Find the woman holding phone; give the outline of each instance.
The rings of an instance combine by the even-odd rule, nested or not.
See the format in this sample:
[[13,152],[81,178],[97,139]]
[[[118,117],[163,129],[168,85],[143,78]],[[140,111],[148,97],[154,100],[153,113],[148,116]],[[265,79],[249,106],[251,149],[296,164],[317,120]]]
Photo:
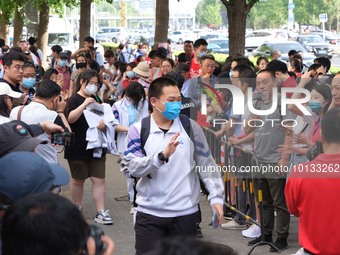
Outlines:
[[[94,221],[98,223],[107,225],[112,224],[112,220],[107,210],[105,210],[105,172],[106,152],[104,149],[100,158],[94,156],[94,151],[91,149],[87,150],[86,133],[89,127],[87,122],[83,113],[87,106],[95,102],[102,103],[100,99],[95,94],[100,87],[101,82],[99,74],[95,71],[91,69],[87,69],[81,73],[77,80],[76,87],[77,92],[69,98],[66,114],[69,123],[75,135],[75,144],[65,148],[65,157],[68,161],[70,168],[72,178],[71,183],[71,197],[74,204],[81,210],[82,208],[82,202],[85,179],[90,178],[92,185],[92,192],[97,211]],[[106,127],[103,120],[101,120],[97,128],[105,133]]]

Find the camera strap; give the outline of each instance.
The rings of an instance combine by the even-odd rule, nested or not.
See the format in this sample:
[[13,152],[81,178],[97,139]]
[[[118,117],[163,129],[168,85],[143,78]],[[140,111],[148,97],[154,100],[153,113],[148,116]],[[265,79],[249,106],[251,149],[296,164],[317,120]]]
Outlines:
[[21,106],[18,112],[17,116],[17,120],[21,121],[21,117],[23,109],[25,106],[24,104],[23,106]]

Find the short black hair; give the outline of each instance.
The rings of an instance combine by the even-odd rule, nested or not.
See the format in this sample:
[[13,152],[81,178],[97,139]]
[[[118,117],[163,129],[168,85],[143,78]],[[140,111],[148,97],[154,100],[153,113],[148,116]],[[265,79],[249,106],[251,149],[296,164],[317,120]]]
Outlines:
[[119,44],[118,49],[123,50],[124,49],[124,45],[123,44]]
[[190,40],[186,40],[185,42],[184,40],[184,44],[189,43],[189,44],[193,44],[194,42]]
[[205,39],[201,38],[199,39],[197,39],[194,43],[194,48],[199,48],[202,44],[204,46],[208,45],[207,41]]
[[12,65],[13,61],[20,61],[24,62],[25,60],[23,56],[23,55],[18,52],[14,51],[10,51],[12,52],[3,55],[2,61],[4,66],[6,65],[6,66],[10,67]]
[[338,107],[328,111],[328,112],[324,114],[321,124],[322,135],[327,143],[340,143],[340,134],[339,136],[340,130],[340,108]]
[[172,42],[172,41],[169,37],[167,40],[167,43],[171,44]]
[[36,41],[37,40],[33,37],[30,37],[28,40],[28,41],[30,45],[34,45]]
[[316,72],[319,67],[320,69],[321,65],[319,64],[313,64],[309,67],[308,71],[311,71],[312,70]]
[[59,56],[59,53],[63,51],[63,48],[59,45],[55,45],[51,47],[51,49],[53,52],[57,52]]
[[291,50],[288,52],[288,56],[293,56],[297,54],[297,51],[295,50]]
[[257,73],[257,77],[260,73],[266,73],[264,72],[269,73],[270,73],[270,74],[273,80],[274,78],[275,80],[275,72],[272,70],[267,68],[262,70],[261,70]]
[[173,69],[175,65],[175,62],[170,58],[166,58],[162,60],[162,63],[165,61],[169,62]]
[[326,68],[327,73],[329,71],[331,66],[331,62],[329,58],[325,57],[318,57],[320,58],[315,58],[314,61],[315,64],[319,64],[323,66],[323,67],[327,67]]
[[58,71],[54,68],[49,68],[44,74],[42,78],[44,79],[42,80],[49,79],[50,79],[50,78],[53,73],[57,75],[58,75]]
[[0,47],[6,46],[5,45],[5,40],[1,38],[0,39]]
[[280,72],[284,74],[288,73],[287,65],[283,62],[279,60],[272,60],[272,61],[268,63],[267,68],[268,69],[272,70],[275,74],[275,72]]
[[188,58],[186,53],[180,53],[178,56],[178,62],[183,62],[184,63],[188,61]]
[[149,108],[150,112],[153,112],[153,109],[150,100],[153,97],[159,99],[163,92],[163,88],[169,86],[176,86],[177,88],[177,82],[174,80],[170,78],[165,76],[166,77],[161,77],[154,80],[152,82],[150,85],[148,92]]
[[259,66],[259,65],[263,59],[264,60],[267,62],[268,65],[269,62],[267,58],[267,57],[262,56],[258,58],[256,62],[257,66]]
[[94,39],[90,36],[89,36],[85,38],[84,41],[85,42],[92,43],[93,46],[95,42]]
[[100,83],[101,85],[101,80],[100,76],[98,72],[92,69],[86,69],[80,74],[76,82],[76,91],[78,92],[80,90],[81,84],[81,80],[85,81],[86,83],[87,84],[88,84],[92,77],[97,77],[99,85]]
[[161,59],[165,59],[166,57],[166,56],[162,51],[158,50],[151,50],[149,53],[149,58],[151,59],[155,59],[153,58],[157,57]]
[[43,255],[47,254],[54,255],[71,255],[78,254],[80,250],[85,249],[90,232],[89,226],[83,217],[80,211],[76,208],[72,202],[62,196],[47,192],[27,196],[13,203],[5,214],[2,226],[2,247],[3,255],[15,254],[28,255],[32,254],[39,255]]
[[53,81],[49,79],[46,79],[39,82],[36,87],[36,94],[35,94],[37,98],[48,99],[52,98],[60,94],[61,89],[59,85]]
[[176,82],[179,89],[181,92],[181,90],[183,86],[184,81],[184,77],[181,74],[174,71],[172,71],[168,73],[167,72],[166,77],[168,77],[172,79]]
[[24,70],[31,67],[32,69],[33,67],[36,71],[34,63],[30,61],[25,61],[24,66],[23,70],[24,68]]
[[246,57],[242,56],[235,56],[234,58],[233,56],[231,63],[235,61],[237,64],[238,65],[247,65],[251,67],[253,66],[251,61]]
[[256,74],[254,70],[250,67],[247,65],[238,65],[232,70],[234,71],[238,71],[239,73],[239,78],[242,83],[244,83],[248,84],[248,87],[250,87],[254,90],[256,86]]
[[215,61],[215,59],[213,55],[209,53],[207,53],[200,58],[200,63],[203,63],[204,60],[209,59]]

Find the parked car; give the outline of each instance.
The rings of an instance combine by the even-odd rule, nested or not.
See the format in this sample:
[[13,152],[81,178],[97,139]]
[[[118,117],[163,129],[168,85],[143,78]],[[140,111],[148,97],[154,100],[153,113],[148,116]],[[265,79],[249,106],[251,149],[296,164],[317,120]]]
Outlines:
[[229,52],[229,39],[211,39],[208,45],[208,50],[209,50],[213,53],[218,53],[227,54],[228,56]]
[[98,31],[98,34],[106,37],[111,39],[113,43],[121,43],[119,42],[125,43],[126,39],[127,38],[129,34],[129,30],[127,28],[119,27],[109,27],[107,28],[102,28],[102,29]]
[[[338,39],[337,35],[329,31],[325,31],[325,41],[330,43],[330,44],[334,45],[338,44]],[[314,31],[310,31],[309,34],[317,34],[321,36],[323,39],[323,30],[312,30]]]
[[307,52],[307,51],[300,43],[291,41],[286,41],[288,42],[268,42],[264,43],[256,49],[254,56],[255,57],[265,56],[267,58],[272,56],[273,51],[278,50],[281,52],[282,57],[282,61],[288,62],[289,60],[288,52],[291,50],[301,51],[303,55],[303,61],[304,65],[308,67],[314,63],[313,61],[316,57],[312,54]]
[[189,40],[194,41],[196,38],[196,34],[193,33],[193,32],[186,30],[178,30],[180,31],[176,31],[172,32],[170,36],[169,37],[172,41],[174,43],[182,44],[185,42],[183,41]]
[[96,34],[96,38],[94,38],[100,42],[100,43],[107,42],[112,42],[112,40],[104,35],[105,34]]
[[280,30],[256,30],[246,35],[245,42],[245,48],[249,51],[251,51],[257,48],[265,42],[270,41],[287,41],[288,39],[287,35]]
[[312,53],[317,57],[322,57],[326,56],[327,57],[332,58],[333,54],[333,49],[331,45],[327,42],[325,42],[321,36],[317,34],[313,35],[314,34],[310,34],[306,35],[299,35],[297,38],[297,42],[301,43],[307,50],[308,51]]
[[203,33],[199,35],[199,38],[202,38],[208,41],[212,39],[218,39],[227,38],[227,36],[224,36],[224,35],[213,32],[209,33]]

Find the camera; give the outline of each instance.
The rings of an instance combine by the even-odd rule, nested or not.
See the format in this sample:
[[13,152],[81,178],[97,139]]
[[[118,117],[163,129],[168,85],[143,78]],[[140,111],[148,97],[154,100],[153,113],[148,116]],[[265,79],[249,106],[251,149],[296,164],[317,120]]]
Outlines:
[[98,255],[100,255],[104,253],[106,249],[107,248],[105,243],[102,242],[101,237],[102,236],[104,235],[104,232],[100,226],[94,224],[90,225],[90,237],[94,238],[96,250],[95,254]]
[[51,134],[51,142],[52,144],[61,145],[65,145],[65,146],[69,145],[73,145],[75,141],[74,140],[74,135],[76,135],[72,132],[62,132],[64,133],[58,132],[56,132]]

